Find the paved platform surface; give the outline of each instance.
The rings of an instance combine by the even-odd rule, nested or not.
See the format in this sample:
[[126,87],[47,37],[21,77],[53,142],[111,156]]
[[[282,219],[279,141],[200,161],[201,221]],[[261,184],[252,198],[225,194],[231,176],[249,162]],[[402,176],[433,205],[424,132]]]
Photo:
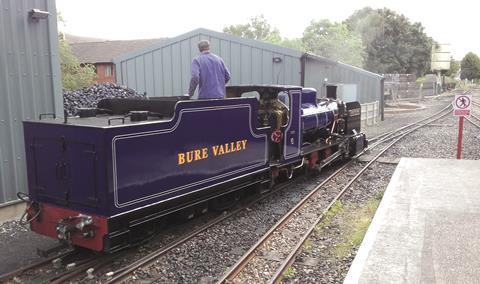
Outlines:
[[349,271],[344,283],[480,283],[480,161],[464,160],[422,159],[402,158],[389,184],[382,200]]

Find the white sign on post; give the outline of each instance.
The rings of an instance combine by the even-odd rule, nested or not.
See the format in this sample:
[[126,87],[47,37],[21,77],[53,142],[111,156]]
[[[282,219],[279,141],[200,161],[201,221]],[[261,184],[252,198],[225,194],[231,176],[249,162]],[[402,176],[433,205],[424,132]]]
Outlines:
[[453,114],[455,116],[465,116],[469,117],[471,112],[472,99],[472,95],[470,94],[462,94],[460,95],[455,95],[455,98],[452,104],[454,109]]

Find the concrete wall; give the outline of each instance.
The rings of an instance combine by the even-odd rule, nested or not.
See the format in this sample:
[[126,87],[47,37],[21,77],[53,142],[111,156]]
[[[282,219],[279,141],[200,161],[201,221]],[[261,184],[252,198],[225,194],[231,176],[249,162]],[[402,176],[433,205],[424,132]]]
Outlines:
[[[63,104],[61,92],[61,86],[55,1],[51,0],[0,0],[0,204],[16,200],[16,192],[27,192],[27,187],[22,120],[36,119],[40,113],[54,113],[63,114]],[[29,16],[29,12],[33,9],[39,9],[50,13],[47,19],[32,20]]]
[[[210,40],[212,52],[222,57],[231,73],[232,78],[229,84],[233,85],[244,84],[280,84],[299,85],[301,70],[300,59],[302,52],[257,41],[244,39],[230,35],[203,29],[199,29],[167,41],[155,46],[126,55],[113,61],[116,65],[117,82],[134,89],[141,93],[146,92],[148,96],[160,96],[181,95],[187,93],[190,79],[191,62],[193,58],[199,54],[197,44],[202,39]],[[274,57],[279,58],[281,62],[273,62]]]

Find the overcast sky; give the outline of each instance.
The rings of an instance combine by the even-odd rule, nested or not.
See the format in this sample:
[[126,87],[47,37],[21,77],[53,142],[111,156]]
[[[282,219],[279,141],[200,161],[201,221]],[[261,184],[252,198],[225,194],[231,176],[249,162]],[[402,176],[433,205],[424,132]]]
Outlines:
[[76,35],[112,39],[129,39],[173,37],[200,27],[220,31],[226,26],[233,24],[246,23],[250,17],[263,14],[269,23],[280,30],[282,36],[290,38],[301,37],[304,29],[311,21],[325,18],[335,21],[342,21],[355,11],[366,6],[377,8],[386,7],[403,14],[412,21],[421,22],[426,29],[427,34],[440,43],[450,43],[455,58],[461,59],[465,53],[472,51],[480,55],[480,37],[475,34],[479,21],[478,10],[471,5],[476,1],[458,0],[444,4],[440,1],[404,0],[351,0],[317,1],[297,0],[293,1],[271,0],[246,0],[236,1],[218,0],[198,1],[170,0],[165,1],[157,0],[57,0],[57,9],[64,17],[66,24],[62,29],[66,32]]

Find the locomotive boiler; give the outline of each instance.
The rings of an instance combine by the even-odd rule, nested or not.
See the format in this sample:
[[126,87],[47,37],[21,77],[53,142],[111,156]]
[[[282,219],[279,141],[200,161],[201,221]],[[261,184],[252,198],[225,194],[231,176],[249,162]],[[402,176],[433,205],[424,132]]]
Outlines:
[[205,208],[221,199],[227,199],[240,191],[246,192],[259,187],[268,189],[281,178],[291,178],[296,169],[320,169],[333,161],[355,155],[366,146],[365,135],[360,132],[360,106],[358,102],[344,102],[327,98],[318,98],[315,89],[293,86],[263,85],[227,86],[227,99],[191,100],[184,96],[143,99],[108,99],[101,101],[96,109],[80,109],[79,116],[62,120],[48,119],[24,122],[24,127],[30,201],[28,215],[31,229],[35,232],[98,251],[112,252],[136,244],[155,231],[163,220],[174,213],[195,208]]

